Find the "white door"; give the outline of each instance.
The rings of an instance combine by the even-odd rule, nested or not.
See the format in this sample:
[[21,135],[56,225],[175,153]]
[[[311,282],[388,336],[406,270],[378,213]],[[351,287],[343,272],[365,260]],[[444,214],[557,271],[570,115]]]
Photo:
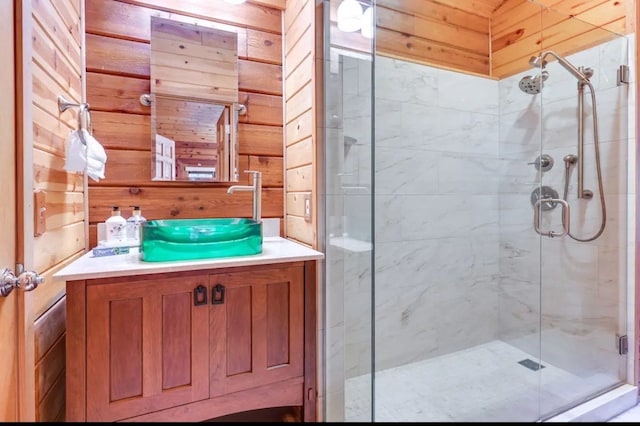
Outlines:
[[172,140],[159,134],[154,135],[156,139],[155,162],[155,176],[153,180],[176,180],[176,169],[175,146],[175,141]]
[[[16,167],[15,154],[16,145],[15,122],[15,110],[14,41],[14,26],[13,22],[14,10],[13,1],[1,0],[0,5],[0,41],[0,56],[3,64],[0,68],[0,91],[2,98],[0,105],[0,195],[2,199],[0,206],[0,272],[9,269],[13,274],[17,262],[16,241],[17,236],[16,223],[16,188],[15,171]],[[19,421],[18,410],[18,329],[18,296],[16,291],[12,291],[5,297],[0,296],[0,358],[4,366],[0,369],[0,422],[12,422]]]

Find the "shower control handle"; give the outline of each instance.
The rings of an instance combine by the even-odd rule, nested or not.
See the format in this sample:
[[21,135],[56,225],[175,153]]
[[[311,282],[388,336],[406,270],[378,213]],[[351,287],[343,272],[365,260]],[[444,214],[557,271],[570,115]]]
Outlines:
[[533,162],[529,162],[528,165],[535,165],[538,167],[545,167],[549,165],[549,160],[545,158],[540,158],[540,157]]
[[[568,234],[570,229],[570,208],[568,202],[562,199],[546,198],[542,198],[537,200],[534,206],[534,229],[539,234],[551,238],[564,236]],[[558,203],[562,206],[563,222],[563,232],[547,231],[540,231],[540,212],[542,203]]]
[[538,156],[535,161],[527,163],[530,165],[535,165],[536,170],[545,172],[550,170],[554,164],[554,160],[550,155],[546,154],[541,154],[543,155]]

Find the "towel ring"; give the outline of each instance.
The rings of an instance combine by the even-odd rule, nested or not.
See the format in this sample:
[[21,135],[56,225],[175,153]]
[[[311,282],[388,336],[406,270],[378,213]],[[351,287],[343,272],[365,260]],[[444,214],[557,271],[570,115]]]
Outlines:
[[[79,128],[87,130],[90,135],[92,135],[92,131],[91,112],[88,103],[84,103],[80,105],[78,121]],[[84,115],[84,124],[83,126],[82,119]]]
[[[79,105],[78,120],[78,127],[80,130],[86,130],[90,135],[92,134],[91,119],[90,111],[88,103],[83,103]],[[84,133],[81,131],[79,133],[81,142],[87,147],[87,143],[84,136]],[[83,123],[83,116],[84,118],[84,126]]]
[[[76,107],[79,108],[78,115],[78,130],[86,130],[92,136],[92,130],[91,115],[90,108],[88,103],[80,103],[82,104],[73,103],[67,100],[61,95],[58,98],[58,107],[61,113],[72,107]],[[87,145],[86,141],[82,132],[79,132],[81,142],[86,146]]]

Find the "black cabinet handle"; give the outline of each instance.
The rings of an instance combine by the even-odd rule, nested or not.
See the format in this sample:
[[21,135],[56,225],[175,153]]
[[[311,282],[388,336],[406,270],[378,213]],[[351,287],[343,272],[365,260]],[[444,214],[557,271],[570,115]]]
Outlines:
[[202,285],[198,285],[194,290],[194,305],[197,306],[202,305],[206,305],[207,303],[207,289],[206,287]]
[[225,287],[220,284],[218,284],[213,288],[212,299],[212,304],[224,304]]

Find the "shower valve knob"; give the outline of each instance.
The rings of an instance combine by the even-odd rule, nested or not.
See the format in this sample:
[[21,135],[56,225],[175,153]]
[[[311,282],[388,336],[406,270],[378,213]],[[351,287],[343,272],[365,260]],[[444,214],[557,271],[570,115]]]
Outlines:
[[533,162],[530,162],[527,164],[531,165],[535,164],[537,166],[542,167],[546,167],[550,164],[549,163],[548,159],[542,158],[543,159],[538,158],[537,160]]
[[552,157],[547,154],[543,154],[537,158],[534,162],[530,162],[527,164],[531,165],[535,165],[536,170],[545,172],[549,170],[553,167],[554,162]]

